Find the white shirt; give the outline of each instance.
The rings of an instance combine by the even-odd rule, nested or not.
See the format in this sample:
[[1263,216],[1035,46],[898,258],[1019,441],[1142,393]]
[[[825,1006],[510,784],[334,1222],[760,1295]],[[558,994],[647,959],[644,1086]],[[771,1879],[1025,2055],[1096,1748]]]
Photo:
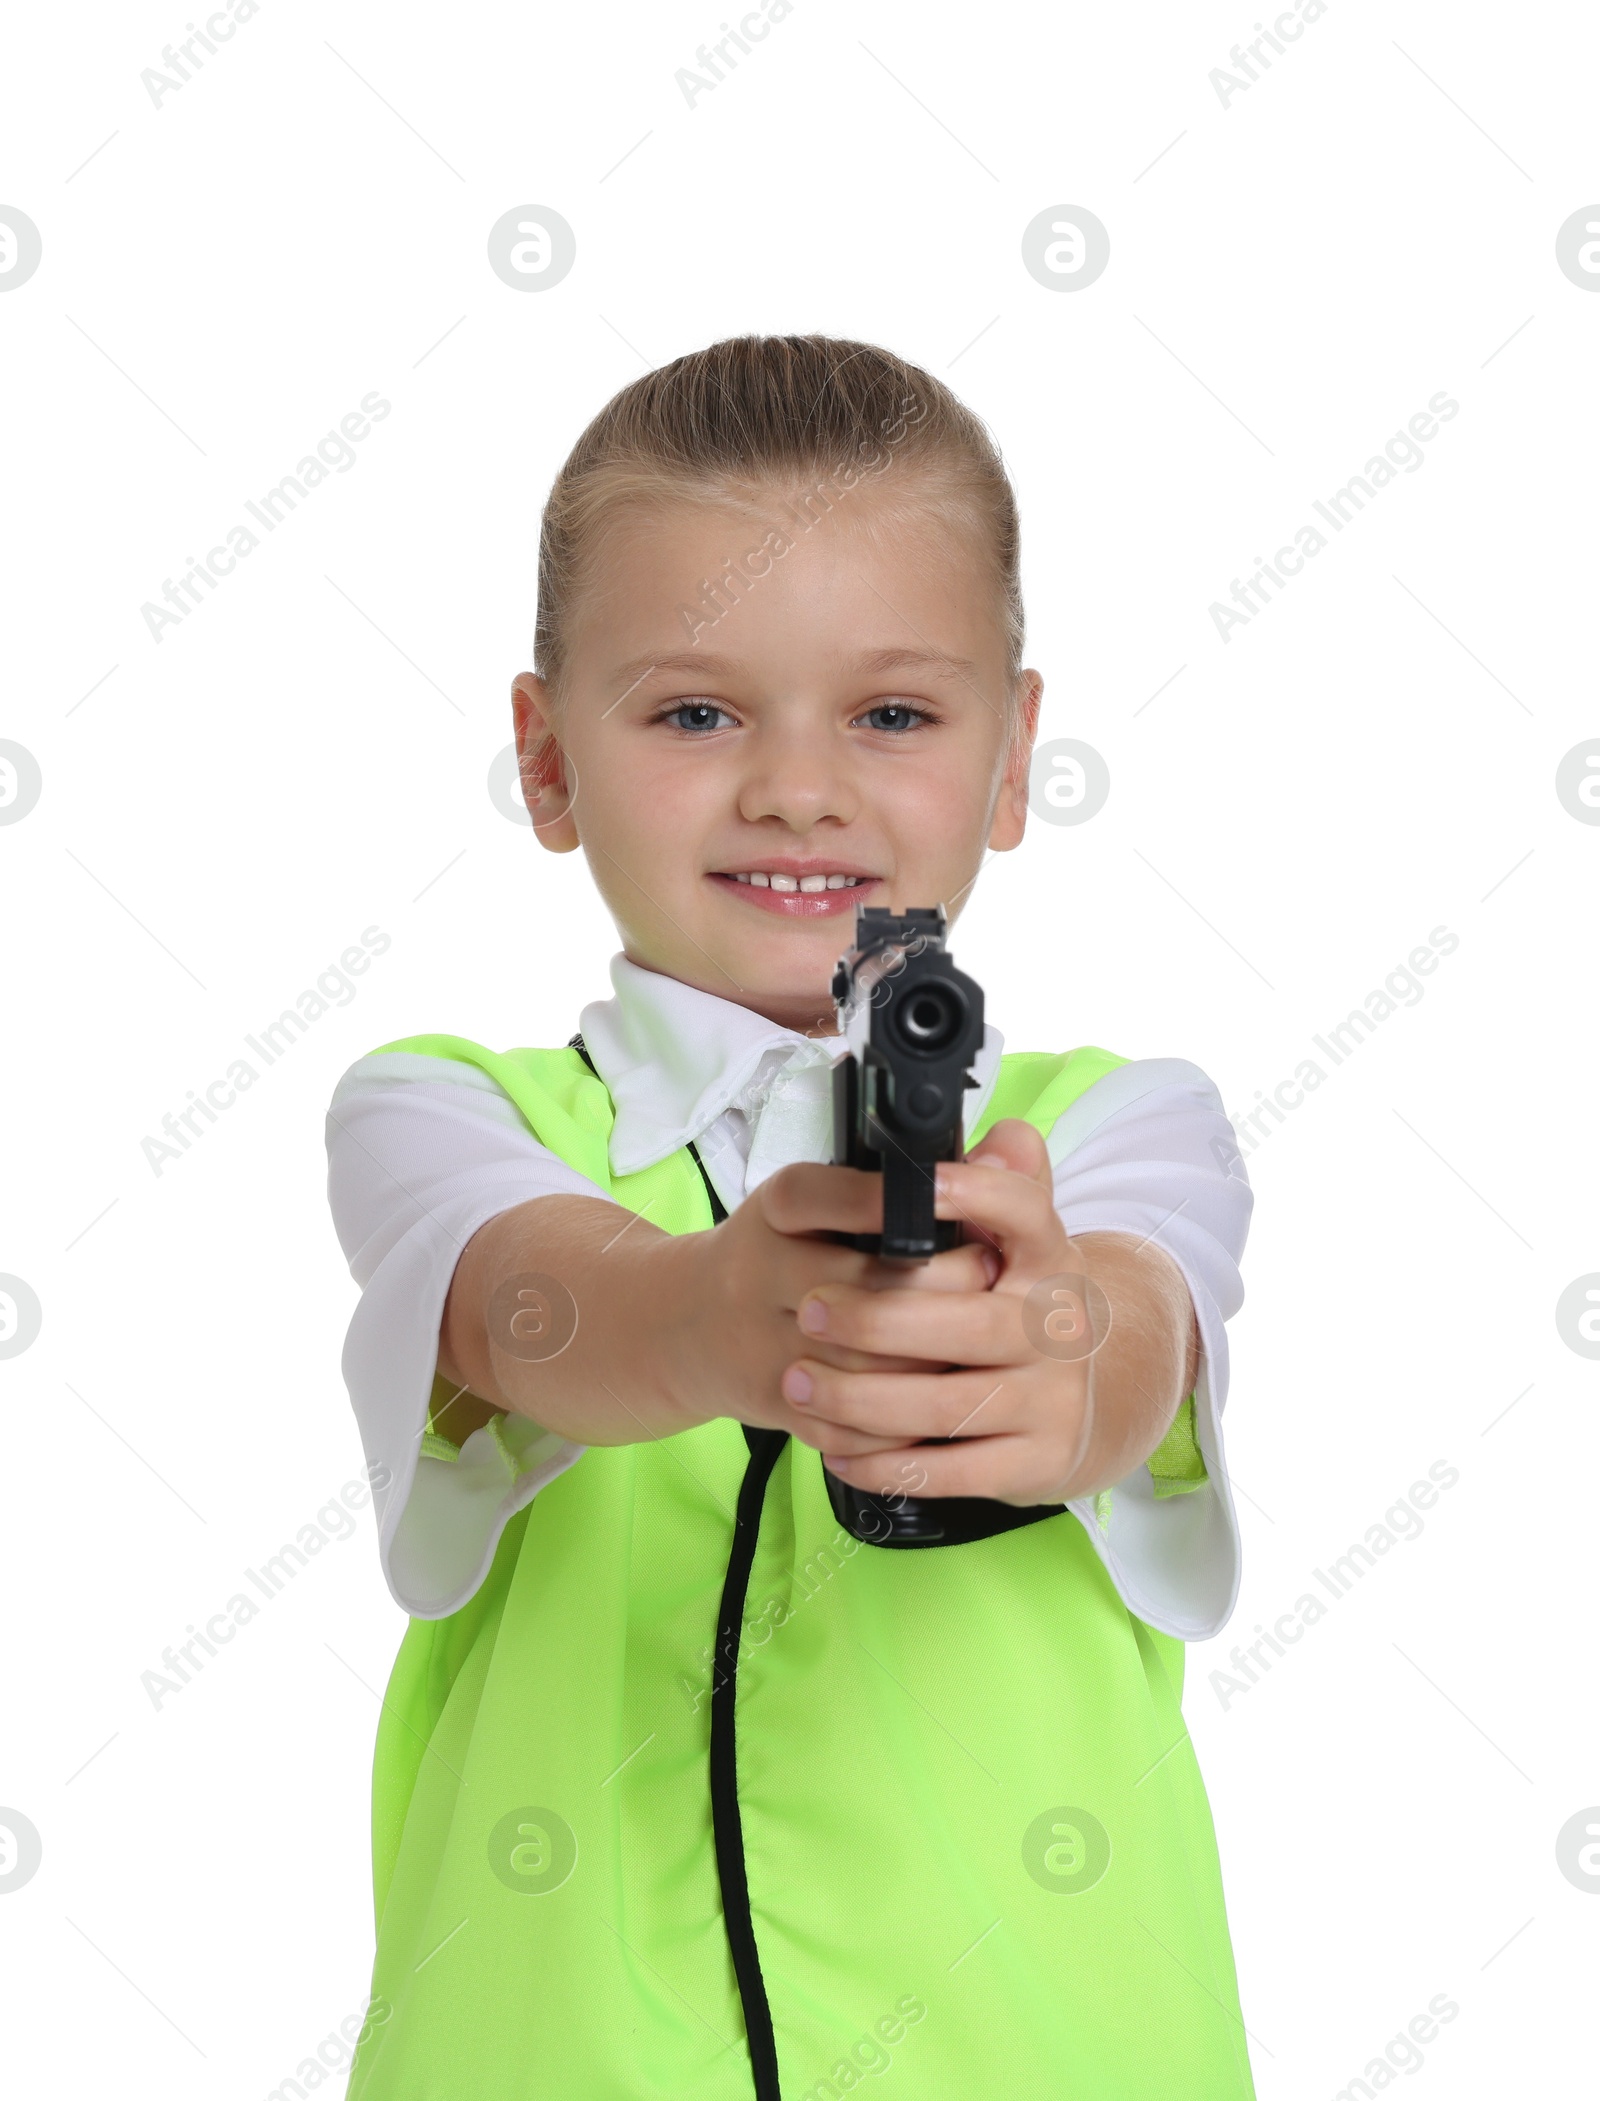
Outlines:
[[[369,1464],[387,1468],[390,1486],[374,1495],[382,1566],[393,1598],[411,1616],[437,1619],[458,1610],[483,1582],[506,1522],[587,1449],[515,1414],[500,1415],[455,1447],[425,1432],[444,1303],[461,1250],[487,1219],[544,1194],[606,1195],[540,1143],[506,1092],[476,1065],[387,1051],[359,1059],[338,1082],[328,1114],[329,1197],[336,1233],[360,1292],[341,1360]],[[1144,1464],[1104,1495],[1070,1502],[1126,1605],[1147,1623],[1187,1641],[1212,1637],[1229,1619],[1240,1583],[1240,1539],[1224,1461],[1221,1416],[1228,1381],[1225,1321],[1243,1301],[1238,1268],[1253,1200],[1218,1093],[1202,1070],[1180,1059],[1127,1062],[1091,1086],[1059,1117],[1048,1136],[1056,1208],[1069,1234],[1129,1230],[1158,1244],[1182,1270],[1195,1306],[1201,1349],[1196,1391],[1196,1435],[1210,1479],[1199,1490],[1158,1498]],[[729,1213],[769,1174],[791,1161],[831,1159],[830,1070],[844,1039],[804,1037],[740,1006],[618,957],[610,965],[615,997],[586,1005],[579,1018],[585,1045],[617,1108],[608,1153],[613,1174],[636,1173],[693,1140]],[[969,1132],[994,1091],[1003,1039],[989,1024],[965,1104]]]

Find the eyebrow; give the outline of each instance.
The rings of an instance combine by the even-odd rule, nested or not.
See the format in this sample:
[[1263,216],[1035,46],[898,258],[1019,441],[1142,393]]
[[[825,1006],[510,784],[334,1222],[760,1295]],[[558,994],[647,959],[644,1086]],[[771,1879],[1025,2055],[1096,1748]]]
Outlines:
[[[929,669],[950,671],[970,682],[976,675],[979,667],[970,659],[928,649],[891,647],[864,653],[846,663],[845,669],[870,676],[897,670]],[[737,660],[702,652],[683,652],[638,658],[617,668],[611,678],[627,693],[653,672],[699,674],[713,677],[733,674],[743,668]]]
[[881,673],[899,669],[935,668],[952,670],[970,680],[977,672],[978,666],[971,660],[932,649],[887,648],[858,657],[852,668],[869,673]]

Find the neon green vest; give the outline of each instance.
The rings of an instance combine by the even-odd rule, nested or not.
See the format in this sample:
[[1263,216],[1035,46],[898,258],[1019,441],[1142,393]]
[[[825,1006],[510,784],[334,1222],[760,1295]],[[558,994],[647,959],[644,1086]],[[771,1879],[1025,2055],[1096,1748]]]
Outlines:
[[[1129,1612],[1072,1512],[983,1540],[907,1553],[855,1542],[834,1520],[817,1452],[721,1418],[657,1443],[589,1450],[506,1525],[484,1584],[454,1615],[408,1624],[383,1703],[374,1760],[375,2002],[348,2087],[349,2101],[643,2101],[832,2101],[894,2068],[917,2101],[1081,2094],[1099,2101],[1250,2101],[1253,2096],[1210,1811],[1181,1712],[1183,1645]],[[501,1084],[539,1139],[613,1198],[673,1232],[711,1224],[706,1188],[686,1148],[633,1176],[609,1171],[610,1095],[571,1049],[492,1052],[453,1036],[421,1036],[381,1047],[472,1062]],[[1025,1116],[1046,1134],[1065,1107],[1123,1059],[1090,1048],[1063,1055],[1007,1054],[973,1141],[999,1117]],[[1151,1467],[1175,1491],[1203,1479],[1189,1405]]]

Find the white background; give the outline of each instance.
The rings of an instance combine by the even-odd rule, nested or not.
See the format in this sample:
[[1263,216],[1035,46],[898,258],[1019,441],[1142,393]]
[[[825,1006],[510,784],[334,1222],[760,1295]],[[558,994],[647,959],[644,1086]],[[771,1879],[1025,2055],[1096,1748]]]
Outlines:
[[[0,1797],[43,1833],[41,1871],[0,1902],[6,2040],[18,2091],[209,2097],[269,2093],[365,1997],[372,1935],[366,1813],[377,1698],[404,1624],[381,1583],[369,1512],[157,1712],[140,1680],[361,1468],[338,1356],[354,1296],[324,1206],[323,1109],[346,1065],[395,1035],[442,1028],[497,1046],[564,1041],[616,945],[578,857],[550,858],[490,804],[485,776],[510,739],[509,679],[530,661],[539,505],[588,417],[642,369],[729,333],[817,330],[884,342],[949,381],[994,428],[1020,492],[1032,663],[1048,682],[1042,735],[1086,739],[1111,768],[1110,802],[1082,827],[1042,825],[985,872],[956,945],[1011,1045],[1191,1057],[1243,1113],[1439,925],[1456,953],[1249,1158],[1258,1198],[1226,1425],[1245,1538],[1245,1589],[1228,1632],[1190,1652],[1186,1710],[1214,1805],[1254,2068],[1266,2101],[1331,2097],[1442,1991],[1460,2006],[1413,2076],[1441,2095],[1573,2091],[1600,1936],[1600,1901],[1557,1871],[1556,1832],[1600,1796],[1593,1687],[1595,1365],[1560,1339],[1556,1299],[1600,1264],[1593,1219],[1594,828],[1557,801],[1557,763],[1600,729],[1594,662],[1597,297],[1556,268],[1556,228],[1598,197],[1593,12],[1337,1],[1226,108],[1207,77],[1254,28],[1248,4],[930,12],[805,0],[691,110],[673,77],[722,19],[716,6],[429,10],[270,1],[159,108],[140,81],[186,18],[142,3],[12,20],[0,194],[41,228],[42,266],[0,302],[6,408],[5,717],[44,774],[38,808],[1,834],[10,987],[2,1270],[38,1293],[40,1338],[3,1364],[5,1697]],[[373,389],[393,413],[202,605],[155,643],[140,612]],[[1460,413],[1266,610],[1221,641],[1208,612],[1441,389]],[[392,945],[335,1009],[158,1177],[140,1145],[373,924]],[[1440,1460],[1460,1481],[1254,1688],[1223,1705],[1208,1679]],[[572,274],[532,296],[490,273],[487,228],[519,204],[553,206],[577,232]],[[1054,204],[1086,206],[1110,229],[1110,268],[1067,296],[1023,270],[1022,227]]]

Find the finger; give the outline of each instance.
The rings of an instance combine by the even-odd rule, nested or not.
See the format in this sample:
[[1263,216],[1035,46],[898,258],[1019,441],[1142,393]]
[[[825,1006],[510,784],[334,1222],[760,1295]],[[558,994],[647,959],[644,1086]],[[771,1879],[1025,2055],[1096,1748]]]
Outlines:
[[982,1241],[967,1242],[918,1263],[890,1264],[864,1252],[800,1236],[779,1238],[776,1271],[780,1297],[792,1311],[818,1285],[856,1286],[880,1292],[980,1292],[988,1289],[1000,1272],[1000,1260],[994,1248]]
[[1041,1467],[1031,1439],[1021,1434],[999,1434],[945,1446],[913,1444],[873,1454],[826,1454],[823,1463],[843,1481],[867,1493],[882,1497],[939,1498],[949,1496],[979,1496],[1021,1507],[1063,1501]]
[[778,1371],[801,1354],[810,1353],[842,1369],[935,1373],[944,1369],[950,1360],[929,1357],[919,1346],[908,1352],[885,1353],[862,1349],[843,1341],[809,1338],[800,1331],[792,1314],[777,1308],[768,1317],[764,1333],[766,1362],[776,1361]]
[[832,1285],[809,1292],[797,1310],[797,1324],[808,1348],[814,1339],[880,1355],[914,1355],[962,1366],[1017,1365],[1033,1361],[1038,1353],[1025,1333],[1021,1316],[1023,1301],[1018,1295],[985,1290],[943,1293],[933,1296]]
[[[768,1364],[776,1360],[777,1372],[803,1353],[813,1354],[838,1368],[859,1371],[896,1371],[932,1374],[944,1369],[950,1360],[931,1358],[918,1347],[909,1352],[882,1353],[861,1349],[841,1341],[807,1338],[798,1328],[792,1313],[776,1308],[767,1317],[762,1336],[763,1354]],[[772,1381],[776,1389],[776,1372]]]
[[1037,1127],[1020,1118],[999,1119],[966,1155],[967,1163],[1000,1165],[1042,1182],[1047,1189],[1054,1183],[1047,1145]]
[[801,1162],[787,1165],[762,1181],[747,1201],[754,1201],[766,1223],[778,1232],[792,1235],[827,1231],[876,1232],[882,1229],[882,1174],[844,1167]]
[[848,1424],[826,1422],[816,1418],[812,1409],[796,1409],[780,1399],[770,1412],[770,1420],[762,1426],[785,1429],[797,1443],[805,1444],[818,1451],[854,1457],[875,1457],[884,1452],[902,1447],[906,1441],[901,1433],[875,1434]]
[[796,1358],[803,1352],[817,1357],[837,1369],[860,1372],[898,1372],[934,1375],[947,1369],[956,1360],[916,1355],[877,1353],[813,1340],[796,1331],[787,1340],[788,1356]]
[[984,1237],[997,1244],[1008,1270],[1035,1270],[1042,1274],[1059,1265],[1064,1230],[1054,1207],[1052,1189],[1039,1178],[993,1166],[947,1162],[937,1168],[935,1217],[962,1219],[968,1239]]
[[1016,1427],[1022,1402],[1020,1387],[988,1370],[957,1369],[940,1375],[845,1371],[808,1356],[787,1367],[780,1385],[783,1397],[795,1410],[798,1437],[823,1449],[834,1449],[817,1435],[841,1427],[879,1437],[899,1436],[909,1440],[933,1436],[981,1435]]
[[986,1292],[999,1274],[1000,1262],[996,1252],[986,1241],[967,1242],[916,1263],[894,1264],[868,1258],[870,1266],[859,1278],[840,1278],[845,1285],[857,1284],[870,1291]]
[[[849,1275],[851,1264],[876,1262],[876,1256],[843,1246],[833,1247],[809,1237],[828,1232],[871,1233],[882,1231],[882,1175],[857,1169],[795,1162],[763,1180],[747,1201],[754,1202],[763,1221],[776,1232],[802,1242],[807,1260],[821,1260],[831,1274]],[[929,1268],[929,1264],[883,1265],[884,1276],[903,1276]],[[1044,1145],[1032,1127],[1022,1124],[1020,1128]],[[935,1213],[946,1218],[962,1214],[947,1208]],[[912,1282],[907,1288],[944,1288]],[[966,1165],[954,1164],[954,1172],[966,1174]]]

